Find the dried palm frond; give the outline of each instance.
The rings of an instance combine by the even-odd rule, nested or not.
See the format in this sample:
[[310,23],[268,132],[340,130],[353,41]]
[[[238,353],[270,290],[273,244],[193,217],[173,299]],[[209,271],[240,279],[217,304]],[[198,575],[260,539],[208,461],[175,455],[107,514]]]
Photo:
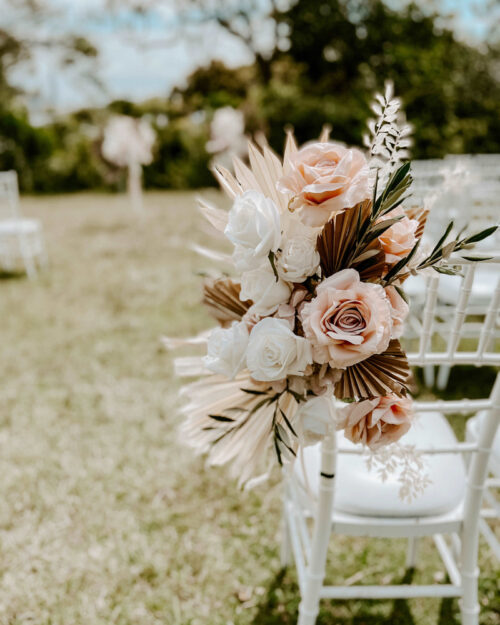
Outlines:
[[[277,182],[283,175],[283,165],[278,156],[265,144],[259,149],[253,142],[248,143],[249,168],[238,156],[233,159],[235,174],[234,176],[222,166],[216,165],[213,169],[215,175],[224,191],[233,199],[245,191],[251,189],[260,191],[275,202],[282,212],[288,208],[289,195],[281,193],[277,190]],[[291,138],[287,141],[288,155],[292,149]]]
[[243,190],[238,182],[234,177],[227,169],[220,165],[215,165],[212,170],[222,189],[226,192],[228,196],[232,199],[242,194]]
[[338,213],[326,223],[317,240],[317,247],[320,257],[320,263],[325,278],[341,270],[349,267],[358,239],[359,225],[365,223],[371,215],[371,202],[366,201],[346,210]]
[[239,321],[252,305],[251,301],[242,302],[239,298],[241,288],[240,284],[228,278],[222,278],[215,280],[207,280],[203,286],[203,302],[209,309],[213,317],[223,325],[227,325],[233,321]]
[[228,219],[228,212],[212,205],[202,198],[198,197],[197,200],[198,208],[207,221],[219,232],[224,232]]
[[288,200],[285,195],[279,192],[276,187],[276,183],[283,174],[283,170],[281,162],[278,158],[269,148],[264,148],[263,153],[250,141],[248,147],[249,159],[252,171],[258,184],[257,188],[265,195],[273,200],[282,210],[286,210],[288,205]]
[[428,215],[429,215],[429,209],[425,208],[417,207],[412,207],[406,210],[407,216],[411,219],[415,219],[420,223],[415,233],[416,238],[419,239],[421,238],[424,232],[425,227]]
[[189,247],[193,251],[203,257],[214,261],[226,264],[232,265],[232,257],[229,255],[214,249],[208,248],[204,246],[199,245],[195,243],[191,243]]
[[336,214],[324,227],[318,238],[317,244],[323,276],[327,277],[343,269],[354,268],[359,271],[362,281],[375,281],[383,275],[385,267],[385,255],[376,236],[371,236],[369,230],[372,225],[372,203],[367,200],[347,210]]
[[355,269],[359,272],[361,280],[367,282],[375,282],[384,274],[386,267],[385,253],[382,248],[377,238],[370,243],[366,246],[362,254],[361,254],[352,261],[351,267]]
[[332,128],[330,124],[323,124],[323,125],[319,139],[319,142],[323,143],[329,141],[330,135]]
[[162,336],[161,341],[163,345],[166,350],[174,350],[186,346],[202,345],[206,345],[208,338],[210,334],[210,330],[208,330],[191,337],[183,338],[167,336]]
[[346,368],[342,373],[342,377],[335,387],[335,394],[338,399],[362,399],[371,397],[382,396],[392,393],[402,396],[407,394],[410,375],[410,370],[406,355],[401,348],[399,341],[395,339],[390,342],[387,350],[381,354],[376,354],[361,362]]
[[287,138],[285,144],[284,156],[283,163],[283,171],[286,176],[290,172],[291,162],[292,157],[297,153],[298,149],[293,132],[290,129],[287,133]]
[[[285,392],[280,398],[277,411],[275,397],[267,383],[254,382],[247,371],[239,373],[234,380],[229,380],[223,376],[212,375],[182,388],[181,394],[189,398],[189,403],[183,407],[183,412],[187,418],[181,429],[183,438],[200,453],[208,453],[208,465],[231,464],[230,472],[242,485],[261,471],[266,470],[274,446],[280,458],[293,456],[297,450],[297,438],[287,433],[294,421],[298,404],[292,395]],[[283,419],[285,413],[288,423]],[[278,429],[278,441],[275,437]]]

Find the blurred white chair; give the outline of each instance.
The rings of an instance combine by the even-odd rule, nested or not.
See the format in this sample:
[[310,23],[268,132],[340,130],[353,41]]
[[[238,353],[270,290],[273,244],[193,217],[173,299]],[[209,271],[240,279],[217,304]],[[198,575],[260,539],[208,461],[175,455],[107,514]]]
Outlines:
[[[496,559],[500,561],[500,541],[495,533],[494,528],[490,527],[489,523],[500,523],[500,501],[498,497],[498,492],[500,488],[500,430],[497,430],[493,443],[489,466],[490,477],[486,480],[486,487],[484,493],[484,500],[488,507],[482,510],[482,517],[479,523],[480,530]],[[482,411],[477,415],[467,421],[466,436],[468,442],[477,442],[482,426],[484,419],[488,417],[486,412]]]
[[19,197],[17,173],[13,171],[0,172],[0,265],[4,270],[11,271],[16,268],[20,259],[29,278],[36,277],[38,267],[43,267],[47,264],[47,260],[41,223],[37,220],[22,218],[19,207]]
[[[414,178],[414,192],[410,202],[429,206],[431,213],[428,221],[423,243],[436,240],[452,219],[455,225],[452,234],[467,226],[469,232],[475,232],[499,222],[500,208],[500,155],[451,155],[441,160],[418,161],[412,162],[412,171]],[[497,276],[490,274],[500,270],[491,267],[489,275],[484,271],[477,275],[471,299],[475,302],[477,315],[486,313],[481,305],[484,291],[488,289]],[[457,280],[451,276],[447,276],[443,279],[439,297],[443,313],[447,316],[446,305],[456,306]],[[424,372],[424,378],[427,386],[432,387],[435,382],[438,389],[444,390],[448,383],[450,371],[449,365],[438,367],[437,379],[434,375],[434,368],[429,365]],[[491,251],[500,249],[500,228],[494,235],[480,242],[472,254],[480,253],[489,256]],[[419,278],[410,278],[405,285],[415,307],[421,304],[423,293],[423,281]]]
[[[314,625],[318,612],[320,599],[375,599],[425,597],[461,597],[462,625],[478,625],[479,609],[477,582],[477,558],[481,503],[487,476],[491,447],[500,419],[500,378],[498,376],[489,399],[415,402],[417,418],[415,426],[403,443],[411,443],[428,459],[427,470],[432,483],[420,498],[408,504],[399,499],[397,484],[392,478],[382,483],[364,467],[359,446],[353,446],[340,436],[330,435],[321,444],[304,449],[303,462],[298,460],[286,484],[284,504],[284,537],[282,551],[283,564],[287,564],[292,553],[296,564],[302,600],[299,609],[299,625]],[[416,539],[421,536],[432,536],[451,583],[427,585],[375,585],[327,586],[323,585],[329,537],[331,533],[389,538],[404,537],[409,539],[408,565],[414,565]],[[481,330],[473,350],[468,341],[462,342],[468,304],[477,264],[456,260],[463,265],[465,275],[459,293],[459,300],[453,312],[452,327],[446,347],[441,349],[435,347],[439,284],[441,276],[437,274],[427,281],[426,296],[416,348],[408,352],[409,363],[419,366],[472,364],[478,366],[500,365],[500,354],[488,350],[500,303],[500,280],[491,290],[488,311],[481,324]],[[466,443],[457,441],[444,415],[455,413],[468,413],[487,412],[479,430],[476,442]],[[307,518],[312,518],[312,535],[307,524]],[[462,458],[470,455],[468,469]],[[490,264],[500,263],[497,255]]]

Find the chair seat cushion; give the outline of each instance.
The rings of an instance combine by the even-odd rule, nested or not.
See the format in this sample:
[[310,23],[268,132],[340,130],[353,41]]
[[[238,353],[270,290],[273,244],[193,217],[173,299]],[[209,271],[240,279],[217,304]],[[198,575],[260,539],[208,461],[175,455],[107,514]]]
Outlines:
[[40,229],[40,222],[36,220],[20,218],[21,219],[8,219],[0,221],[0,234],[8,234],[10,235],[22,233],[23,234],[28,234],[36,232]]
[[[402,501],[399,495],[401,485],[396,474],[390,474],[384,482],[376,470],[367,468],[366,456],[338,453],[336,469],[334,507],[337,511],[356,515],[376,517],[411,517],[439,515],[454,509],[464,500],[466,474],[464,464],[461,454],[439,454],[423,456],[425,470],[431,482],[420,495],[410,502]],[[457,441],[448,421],[440,412],[418,414],[411,429],[401,442],[406,445],[413,445],[417,448],[428,448],[455,445]],[[304,448],[304,466],[307,477],[305,481],[300,457],[295,464],[295,473],[300,483],[316,497],[318,492],[321,454],[319,444]],[[357,447],[340,434],[336,438],[339,449],[352,448]]]

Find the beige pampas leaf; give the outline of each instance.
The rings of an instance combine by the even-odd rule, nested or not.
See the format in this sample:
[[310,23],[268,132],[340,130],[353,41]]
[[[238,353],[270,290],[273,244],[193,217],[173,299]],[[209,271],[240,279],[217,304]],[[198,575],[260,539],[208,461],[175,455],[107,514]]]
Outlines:
[[245,191],[253,189],[258,189],[259,185],[252,171],[243,162],[239,157],[235,156],[233,159],[233,164],[235,172],[236,177],[243,190]]
[[329,141],[330,133],[332,129],[332,128],[330,124],[324,124],[318,141],[324,143]]
[[200,345],[206,345],[210,332],[211,331],[204,331],[199,334],[195,336],[186,338],[182,338],[167,336],[162,336],[161,341],[165,349],[169,351],[172,350],[187,346]]
[[196,377],[209,375],[211,372],[205,368],[203,358],[199,356],[187,356],[185,357],[179,357],[174,359],[174,369],[176,377]]
[[204,304],[208,307],[213,317],[223,325],[227,325],[234,321],[239,321],[248,310],[252,304],[250,301],[242,302],[239,298],[241,287],[239,283],[235,282],[228,278],[213,280],[208,280],[204,283],[203,288],[204,295],[203,300]]
[[215,207],[207,202],[202,198],[197,198],[197,202],[199,210],[208,222],[219,232],[223,232],[227,224],[228,218],[228,212],[224,210]]
[[[257,382],[251,379],[248,370],[238,374],[233,381],[219,375],[211,375],[184,387],[181,393],[190,400],[182,409],[187,418],[181,429],[183,439],[200,453],[207,453],[208,465],[230,465],[230,474],[237,478],[240,486],[267,470],[275,442],[274,432],[277,427],[290,447],[292,456],[296,451],[298,443],[296,437],[287,436],[280,410],[276,410],[275,401],[276,396],[267,383]],[[281,396],[279,406],[287,416],[290,423],[294,423],[298,404],[291,394],[286,393]],[[282,451],[284,457],[289,457]]]
[[228,196],[232,199],[242,194],[243,190],[237,181],[231,173],[227,169],[220,165],[214,165],[212,170],[222,189],[226,192]]
[[297,153],[298,149],[292,130],[287,130],[287,136],[285,146],[283,165],[283,171],[286,176],[290,171],[291,160],[293,156]]
[[399,396],[405,396],[408,390],[410,375],[410,370],[406,355],[401,348],[399,341],[395,339],[390,342],[386,351],[381,354],[376,354],[361,362],[346,368],[342,373],[342,377],[335,387],[335,394],[338,399],[354,399],[358,400],[372,397],[383,396],[393,392]]
[[277,180],[273,172],[263,155],[255,145],[250,141],[248,145],[249,158],[252,171],[258,184],[258,187],[263,194],[270,198],[280,207],[281,202],[280,195],[276,187]]
[[224,253],[217,250],[211,249],[194,243],[189,246],[191,250],[204,257],[214,261],[221,262],[225,264],[232,264],[232,259],[230,255]]

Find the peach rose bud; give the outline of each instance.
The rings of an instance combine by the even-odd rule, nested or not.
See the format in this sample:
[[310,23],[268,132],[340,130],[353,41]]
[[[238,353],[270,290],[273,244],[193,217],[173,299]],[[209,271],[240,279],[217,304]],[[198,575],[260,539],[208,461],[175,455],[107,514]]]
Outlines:
[[407,398],[401,398],[395,395],[384,396],[349,404],[340,410],[340,418],[337,424],[337,429],[343,429],[345,437],[354,443],[361,443],[374,450],[385,445],[396,442],[410,429],[413,416],[412,401]]

